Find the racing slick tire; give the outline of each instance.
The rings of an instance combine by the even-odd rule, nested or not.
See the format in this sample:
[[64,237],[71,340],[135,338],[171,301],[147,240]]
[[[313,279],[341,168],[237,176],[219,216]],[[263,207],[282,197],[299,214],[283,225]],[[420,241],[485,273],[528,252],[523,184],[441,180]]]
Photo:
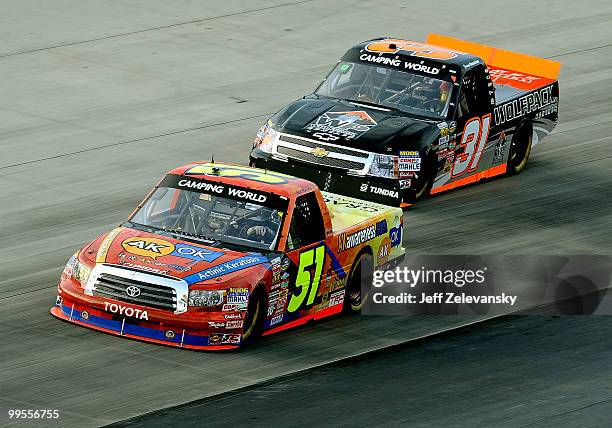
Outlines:
[[507,174],[510,175],[515,175],[521,172],[525,168],[531,152],[533,133],[531,124],[529,122],[525,122],[519,126],[519,127],[512,138],[509,151]]
[[[369,291],[364,293],[364,288],[368,290],[372,283],[374,266],[373,265],[373,256],[367,252],[363,252],[355,262],[352,267],[347,280],[346,291],[343,309],[344,313],[357,313],[361,311]],[[364,286],[362,287],[362,282]]]
[[266,297],[262,286],[257,286],[249,299],[247,312],[244,321],[241,344],[248,344],[254,342],[262,335],[266,310]]

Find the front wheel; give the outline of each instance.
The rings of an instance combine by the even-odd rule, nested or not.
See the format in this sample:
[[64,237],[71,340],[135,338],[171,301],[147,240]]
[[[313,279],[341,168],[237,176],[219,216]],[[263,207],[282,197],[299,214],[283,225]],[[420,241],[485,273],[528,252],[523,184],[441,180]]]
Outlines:
[[363,305],[367,298],[369,286],[372,284],[373,278],[373,256],[367,253],[362,253],[354,264],[349,274],[346,287],[346,291],[343,308],[345,312],[360,312]]
[[514,135],[510,145],[507,172],[508,175],[514,175],[520,173],[525,167],[530,155],[532,143],[532,128],[527,122],[526,124],[521,125]]
[[265,293],[262,292],[262,288],[258,287],[251,295],[249,299],[247,313],[244,320],[242,339],[243,344],[254,342],[259,337],[260,337],[263,331],[263,325],[266,311],[265,304]]
[[428,197],[432,188],[435,175],[436,165],[432,157],[428,156],[423,159],[421,169],[416,176],[411,178],[412,182],[409,190],[404,191],[403,202],[410,204],[413,204],[420,200],[424,199]]

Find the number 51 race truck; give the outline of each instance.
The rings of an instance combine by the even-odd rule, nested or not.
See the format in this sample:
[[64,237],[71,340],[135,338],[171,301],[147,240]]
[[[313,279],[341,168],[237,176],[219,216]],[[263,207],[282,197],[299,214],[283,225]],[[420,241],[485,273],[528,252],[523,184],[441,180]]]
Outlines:
[[403,258],[401,209],[322,192],[312,182],[279,173],[241,166],[213,163],[195,163],[172,170],[155,187],[124,224],[89,243],[71,257],[61,275],[56,304],[50,312],[60,319],[105,332],[150,342],[193,349],[223,349],[234,348],[262,334],[269,334],[347,310],[359,310],[362,304],[361,279],[377,268],[389,267]]
[[282,108],[259,130],[250,155],[250,164],[312,180],[323,190],[395,206],[414,202],[430,193],[437,193],[502,174],[516,174],[525,167],[533,144],[550,132],[556,124],[559,92],[557,79],[560,63],[430,33],[427,44],[398,39],[382,38],[367,41],[350,48],[315,92]]

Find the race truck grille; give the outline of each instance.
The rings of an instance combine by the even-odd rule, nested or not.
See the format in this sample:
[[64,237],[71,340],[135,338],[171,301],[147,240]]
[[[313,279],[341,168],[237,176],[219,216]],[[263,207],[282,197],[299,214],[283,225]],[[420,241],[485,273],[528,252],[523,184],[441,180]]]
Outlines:
[[361,170],[365,167],[364,163],[356,162],[342,159],[327,157],[320,158],[310,153],[290,148],[279,146],[277,149],[278,153],[297,159],[304,161],[321,165],[345,169]]
[[[176,311],[177,303],[176,291],[172,288],[148,284],[104,273],[99,276],[95,286],[94,295],[97,295],[138,305],[159,309]],[[127,293],[139,294],[133,297]]]
[[312,140],[305,139],[283,134],[279,138],[280,141],[287,142],[303,146],[308,148],[313,149],[317,147],[321,147],[325,149],[331,153],[337,153],[361,158],[368,159],[369,155],[367,152],[358,151],[336,146],[325,144]]
[[285,134],[281,134],[277,139],[275,152],[288,158],[325,167],[331,167],[345,170],[358,175],[364,175],[367,173],[373,157],[371,153],[359,150],[346,148],[301,137]]
[[188,287],[185,281],[165,276],[152,274],[111,265],[98,265],[93,269],[84,291],[88,295],[101,297],[156,309],[181,313],[187,311],[187,303]]

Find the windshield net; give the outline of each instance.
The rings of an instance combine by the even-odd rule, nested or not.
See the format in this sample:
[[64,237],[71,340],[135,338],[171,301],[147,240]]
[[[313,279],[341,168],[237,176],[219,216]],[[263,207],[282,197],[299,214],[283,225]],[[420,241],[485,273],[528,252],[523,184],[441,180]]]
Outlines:
[[340,62],[315,93],[319,95],[358,102],[364,102],[399,110],[408,113],[437,119],[446,117],[453,87],[452,82],[388,68],[364,64],[348,62]]
[[274,249],[281,225],[284,212],[274,208],[243,200],[234,199],[210,193],[192,191],[167,187],[159,187],[152,194],[141,208],[130,218],[130,222],[140,225],[180,235],[190,236],[210,241],[215,241],[260,249]]

